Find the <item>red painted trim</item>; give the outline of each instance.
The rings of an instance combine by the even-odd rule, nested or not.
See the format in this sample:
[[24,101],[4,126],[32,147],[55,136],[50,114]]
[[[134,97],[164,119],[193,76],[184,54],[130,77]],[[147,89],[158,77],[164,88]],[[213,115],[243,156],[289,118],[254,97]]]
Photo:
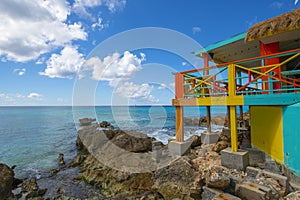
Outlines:
[[[271,55],[279,52],[279,42],[272,43],[268,44],[265,44],[260,41],[260,55],[263,56]],[[267,59],[265,60],[264,65],[269,65],[281,63],[279,57],[275,57],[277,58],[273,58]],[[272,72],[275,73],[274,76],[280,78],[281,71],[281,67],[278,67]],[[277,83],[273,83],[273,89],[280,89],[281,87],[279,82],[275,82]],[[262,79],[264,81],[268,81],[268,77],[267,76],[263,76]],[[265,85],[266,90],[270,89],[269,88],[269,86],[267,82]],[[263,68],[262,71],[263,73],[267,71],[268,69]]]
[[[203,55],[204,63],[204,68],[209,68],[209,54],[208,53],[204,53]],[[209,75],[209,70],[205,70],[205,75]]]

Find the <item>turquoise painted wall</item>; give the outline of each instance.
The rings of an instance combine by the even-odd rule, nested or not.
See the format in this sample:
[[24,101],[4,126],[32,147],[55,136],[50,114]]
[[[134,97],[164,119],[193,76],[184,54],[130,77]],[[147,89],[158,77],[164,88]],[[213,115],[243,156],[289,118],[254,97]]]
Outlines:
[[282,111],[283,113],[283,124],[284,146],[284,161],[285,165],[289,167],[290,169],[294,171],[297,176],[300,177],[300,103],[299,103],[289,106],[284,106]]

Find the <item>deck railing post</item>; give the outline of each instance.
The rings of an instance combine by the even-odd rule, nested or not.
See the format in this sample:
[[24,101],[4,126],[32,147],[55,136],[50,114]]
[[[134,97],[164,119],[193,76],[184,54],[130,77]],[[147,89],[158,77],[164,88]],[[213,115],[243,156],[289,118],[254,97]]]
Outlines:
[[184,122],[183,111],[183,107],[181,106],[176,106],[176,142],[184,142]]
[[[237,152],[238,147],[237,134],[236,114],[236,106],[234,105],[230,105],[229,108],[230,122],[231,140],[231,144],[232,150],[233,152]],[[228,94],[231,98],[232,97],[236,96],[236,69],[234,64],[230,64],[228,67]]]

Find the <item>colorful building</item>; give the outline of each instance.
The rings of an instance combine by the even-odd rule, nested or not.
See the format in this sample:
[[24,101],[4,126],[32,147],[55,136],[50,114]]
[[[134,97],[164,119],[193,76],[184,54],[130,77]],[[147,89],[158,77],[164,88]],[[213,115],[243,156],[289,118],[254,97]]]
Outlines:
[[300,8],[293,11],[259,23],[255,25],[246,32],[208,46],[195,52],[195,56],[203,57],[204,67],[181,72],[175,74],[175,98],[172,105],[176,107],[176,142],[183,142],[183,106],[206,106],[208,119],[210,122],[210,106],[228,106],[230,122],[232,152],[238,152],[236,114],[236,108],[249,105],[251,130],[251,144],[291,170],[294,174],[300,177]]

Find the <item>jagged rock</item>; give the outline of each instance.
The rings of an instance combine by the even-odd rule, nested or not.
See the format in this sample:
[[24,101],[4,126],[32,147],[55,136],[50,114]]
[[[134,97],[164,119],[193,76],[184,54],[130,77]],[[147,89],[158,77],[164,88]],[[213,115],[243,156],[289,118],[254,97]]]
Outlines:
[[103,130],[104,133],[109,140],[110,140],[114,137],[119,133],[122,131],[114,130]]
[[220,157],[219,153],[217,153],[213,151],[209,151],[205,153],[205,158],[207,161],[214,160],[219,160],[220,158]]
[[217,172],[216,170],[212,169],[206,174],[205,183],[206,181],[206,186],[211,188],[224,189],[228,187],[230,183],[230,178],[225,175],[225,174]]
[[219,141],[213,146],[212,151],[219,153],[224,149],[227,149],[225,148],[229,147],[230,144],[228,142],[224,141]]
[[199,175],[196,170],[190,162],[189,158],[183,157],[179,157],[176,161],[172,162],[169,166],[158,170],[154,172],[154,177],[155,181],[153,187],[156,190],[167,200],[176,199],[188,199],[186,200],[192,199],[196,196],[200,197],[201,189],[201,182],[199,178]]
[[13,183],[13,189],[16,189],[19,185],[23,183],[23,180],[18,178],[14,178]]
[[35,178],[31,179],[23,181],[23,183],[21,187],[21,191],[26,194],[26,199],[32,198],[39,197],[43,196],[46,192],[47,190],[46,188],[42,189],[39,188],[37,182]]
[[58,157],[58,165],[65,165],[64,156],[64,154],[60,153]]
[[110,123],[106,121],[103,121],[98,125],[102,128],[107,128],[112,125]]
[[191,148],[194,148],[201,145],[201,137],[196,135],[191,136],[188,140],[188,141],[192,141]]
[[64,186],[60,186],[57,190],[57,194],[63,195],[64,193],[65,195],[65,190]]
[[288,194],[285,198],[284,196],[284,200],[299,200],[300,198],[300,191],[298,191]]
[[76,143],[77,150],[81,151],[82,150],[84,149],[84,146],[79,136],[77,136]]
[[44,195],[47,191],[47,189],[39,189],[35,191],[31,191],[26,195],[26,199],[40,197]]
[[121,131],[114,137],[113,137],[111,141],[116,145],[125,150],[132,152],[144,152],[151,151],[152,149],[152,143],[153,139],[149,137],[145,134],[132,131]]
[[80,125],[81,126],[86,126],[91,125],[92,122],[97,120],[94,118],[82,118],[84,119],[79,119]]
[[4,164],[0,164],[0,199],[6,199],[12,195],[12,189],[14,178],[14,172],[11,168]]
[[79,165],[85,160],[87,156],[85,155],[80,155],[82,154],[78,155],[77,154],[76,158],[72,160],[72,165],[71,163],[72,167],[75,167]]
[[219,141],[225,141],[230,143],[231,142],[231,138],[230,129],[226,128],[223,128],[223,129],[220,135]]
[[59,171],[59,169],[54,168],[50,170],[50,174],[53,175],[57,174]]
[[147,173],[141,173],[131,174],[128,172],[124,172],[113,169],[108,167],[104,165],[96,159],[90,154],[80,166],[82,178],[84,181],[100,189],[101,193],[102,194],[109,198],[113,198],[122,199],[129,196],[133,194],[138,194],[142,191],[149,191],[153,184],[153,178],[151,172]]
[[21,188],[21,189],[23,193],[34,191],[37,191],[38,190],[38,186],[37,182],[35,178],[32,179],[26,180],[24,180]]

